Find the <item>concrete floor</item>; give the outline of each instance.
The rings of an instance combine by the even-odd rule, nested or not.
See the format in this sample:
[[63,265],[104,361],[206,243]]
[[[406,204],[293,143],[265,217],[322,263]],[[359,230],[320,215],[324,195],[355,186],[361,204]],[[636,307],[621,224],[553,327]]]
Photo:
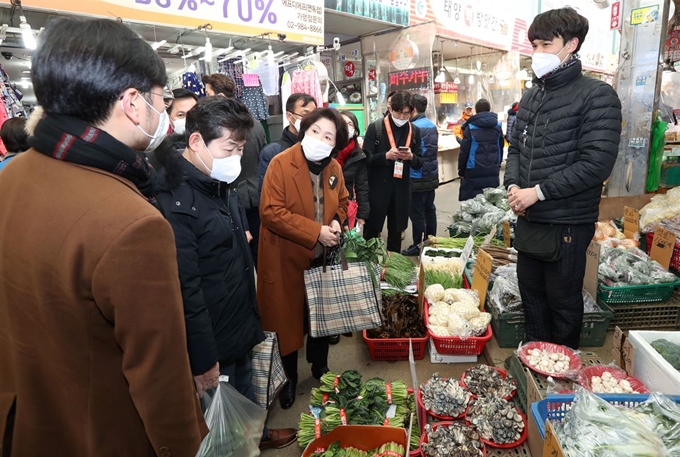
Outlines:
[[[340,343],[330,347],[329,366],[335,373],[350,369],[355,369],[362,373],[364,378],[380,377],[388,381],[403,380],[407,385],[412,386],[409,362],[377,362],[370,359],[368,349],[360,333],[355,333],[352,338],[342,337]],[[299,354],[299,380],[297,388],[297,400],[290,410],[281,410],[277,399],[272,406],[266,424],[271,428],[297,427],[301,413],[309,410],[308,403],[311,389],[320,385],[311,375],[311,369],[304,357],[304,349]],[[438,209],[438,236],[448,236],[446,228],[450,223],[451,216],[459,209],[458,195],[459,183],[455,181],[440,186],[437,191],[435,203]],[[432,364],[428,353],[424,359],[416,362],[417,383],[421,383],[430,378],[433,373],[438,372],[443,376],[459,378],[464,371],[476,363]],[[504,368],[503,361],[513,353],[512,349],[500,349],[493,338],[488,344],[484,354],[479,357],[478,363],[486,363]],[[263,451],[264,457],[299,457],[302,451],[296,443],[284,449]],[[528,448],[525,444],[521,448],[510,451],[494,450],[489,449],[489,456],[530,456]],[[604,347],[583,349],[597,352],[607,364],[611,359],[612,338],[610,332]],[[410,246],[412,238],[410,225],[401,249]]]

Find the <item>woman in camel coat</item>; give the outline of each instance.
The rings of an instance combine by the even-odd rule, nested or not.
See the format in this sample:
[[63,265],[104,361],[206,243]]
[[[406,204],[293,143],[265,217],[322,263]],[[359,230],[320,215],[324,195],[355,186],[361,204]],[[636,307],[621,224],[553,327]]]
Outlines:
[[[307,325],[304,279],[303,272],[322,260],[325,247],[338,245],[342,224],[347,217],[348,195],[340,165],[330,155],[346,145],[348,137],[347,126],[337,110],[324,108],[310,113],[302,122],[299,134],[300,142],[275,157],[270,164],[264,179],[260,204],[261,220],[257,298],[264,330],[277,332],[285,370],[290,381],[281,393],[280,399],[283,409],[290,408],[294,402],[297,379],[297,350],[304,346],[303,338]],[[312,363],[312,374],[318,379],[327,371],[328,339],[307,337],[307,361]]]

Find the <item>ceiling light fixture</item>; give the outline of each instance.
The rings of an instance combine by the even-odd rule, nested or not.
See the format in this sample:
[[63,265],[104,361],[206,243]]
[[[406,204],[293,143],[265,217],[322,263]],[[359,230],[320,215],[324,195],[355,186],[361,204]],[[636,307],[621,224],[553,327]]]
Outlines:
[[20,16],[20,28],[22,35],[24,46],[28,49],[33,50],[37,48],[37,42],[34,35],[30,25],[28,24],[26,19],[24,16]]

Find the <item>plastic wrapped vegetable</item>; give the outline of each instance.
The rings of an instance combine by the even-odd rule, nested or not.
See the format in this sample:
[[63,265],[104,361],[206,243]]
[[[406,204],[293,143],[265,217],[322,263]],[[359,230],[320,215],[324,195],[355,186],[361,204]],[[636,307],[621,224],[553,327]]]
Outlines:
[[562,426],[557,426],[557,432],[563,449],[569,457],[651,457],[672,456],[660,437],[654,432],[655,422],[651,416],[639,414],[634,414],[612,405],[582,388],[577,387],[577,394],[570,410],[565,416]]
[[435,303],[444,300],[444,294],[445,290],[443,286],[439,284],[434,284],[426,288],[424,295],[426,299],[427,299],[429,303]]
[[507,313],[517,313],[523,311],[523,306],[516,274],[505,277],[499,277],[495,280],[492,288],[489,294],[489,305],[491,309],[498,312],[498,314]]

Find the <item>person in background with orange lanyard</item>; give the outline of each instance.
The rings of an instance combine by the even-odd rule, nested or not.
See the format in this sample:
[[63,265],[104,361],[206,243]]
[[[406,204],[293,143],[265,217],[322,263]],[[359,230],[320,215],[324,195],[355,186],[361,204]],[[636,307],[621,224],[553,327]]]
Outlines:
[[366,223],[364,237],[368,239],[379,237],[387,217],[388,229],[387,250],[394,252],[401,252],[401,232],[406,229],[410,212],[411,190],[410,169],[420,169],[422,165],[422,145],[420,129],[409,122],[414,109],[412,93],[401,91],[396,93],[390,98],[389,114],[368,126],[363,147],[368,159],[368,170],[370,214]]

